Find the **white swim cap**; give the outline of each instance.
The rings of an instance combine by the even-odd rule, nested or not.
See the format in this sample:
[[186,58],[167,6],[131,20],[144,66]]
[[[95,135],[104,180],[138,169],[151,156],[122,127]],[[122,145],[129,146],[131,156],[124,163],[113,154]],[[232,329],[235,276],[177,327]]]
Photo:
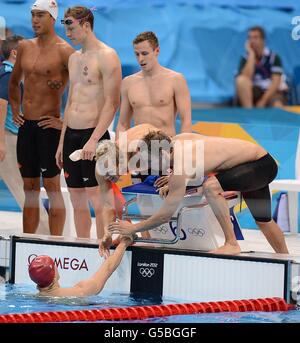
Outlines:
[[52,17],[56,20],[58,15],[58,6],[56,0],[36,0],[34,4],[32,5],[31,10],[35,10],[46,11],[50,13]]

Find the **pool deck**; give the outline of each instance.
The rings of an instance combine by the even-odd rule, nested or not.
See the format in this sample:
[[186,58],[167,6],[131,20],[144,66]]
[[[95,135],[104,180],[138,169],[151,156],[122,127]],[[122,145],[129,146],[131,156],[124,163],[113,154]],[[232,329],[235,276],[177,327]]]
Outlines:
[[[238,241],[242,249],[242,255],[245,255],[261,257],[285,259],[292,259],[300,264],[300,234],[293,234],[285,233],[285,237],[290,254],[290,255],[275,254],[263,235],[259,230],[241,229],[245,239],[245,241]],[[11,235],[22,235],[22,216],[21,212],[16,212],[0,211],[0,236],[4,237],[8,237]],[[83,239],[86,241],[97,244],[96,233],[95,218],[92,218],[91,240]],[[72,239],[66,237],[65,240],[74,240],[74,236]],[[55,239],[62,240],[59,237],[53,238]],[[168,248],[172,248],[169,245]]]

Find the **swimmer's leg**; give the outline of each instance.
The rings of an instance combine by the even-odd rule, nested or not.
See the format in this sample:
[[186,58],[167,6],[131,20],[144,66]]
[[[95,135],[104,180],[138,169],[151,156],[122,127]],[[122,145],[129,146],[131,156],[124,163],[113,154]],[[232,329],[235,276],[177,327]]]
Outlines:
[[61,190],[60,181],[60,174],[50,178],[43,178],[43,182],[49,199],[49,223],[50,231],[51,235],[57,235],[62,236],[66,217],[66,211],[64,202]]
[[25,195],[25,200],[23,210],[23,233],[30,233],[34,234],[36,231],[39,223],[40,211],[39,207],[40,203],[39,204],[40,186],[40,178],[38,177],[34,178],[30,178],[24,177],[22,182],[24,183],[23,187]]
[[243,197],[251,213],[260,229],[275,252],[280,253],[284,253],[288,254],[288,251],[284,236],[282,231],[276,222],[272,219],[271,202],[271,198],[270,193],[269,186],[266,186],[258,190],[247,192],[243,192]]
[[90,238],[90,233],[92,221],[91,220],[90,210],[89,206],[88,199],[85,188],[75,188],[67,187],[70,193],[70,197],[71,201],[74,211],[74,220],[77,236],[83,238]]
[[100,188],[99,186],[96,186],[92,187],[87,187],[85,188],[87,196],[91,203],[93,207],[95,213],[96,221],[97,234],[97,238],[100,239],[103,237],[104,233],[103,209],[103,201],[101,198]]
[[224,191],[220,185],[216,177],[212,176],[205,181],[203,185],[203,191],[208,202],[211,207],[213,212],[217,219],[224,233],[225,239],[224,245],[213,251],[211,251],[212,253],[227,254],[238,254],[241,250],[239,245],[236,239],[234,231],[231,222],[229,209],[225,198],[220,194]]

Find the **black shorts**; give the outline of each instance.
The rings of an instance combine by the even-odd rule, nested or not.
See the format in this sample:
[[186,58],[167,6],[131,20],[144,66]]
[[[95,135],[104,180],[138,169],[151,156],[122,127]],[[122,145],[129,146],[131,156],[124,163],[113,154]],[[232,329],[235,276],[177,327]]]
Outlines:
[[215,175],[224,191],[240,191],[251,213],[256,221],[264,222],[268,222],[272,219],[271,204],[269,185],[276,177],[278,170],[276,162],[270,154],[266,154],[265,156],[255,161],[245,163],[224,171],[222,171]]
[[44,129],[39,127],[37,120],[25,120],[25,122],[19,129],[17,143],[17,158],[21,174],[23,178],[33,178],[40,177],[40,175],[45,178],[51,178],[61,173],[56,164],[55,156],[59,142],[61,131],[53,128]]
[[[64,138],[63,151],[63,161],[64,173],[67,186],[73,188],[77,188],[94,187],[98,185],[95,175],[95,170],[96,160],[81,160],[74,162],[68,156],[76,150],[82,149],[92,135],[94,128],[84,129],[72,129],[67,126]],[[100,140],[111,139],[108,131],[107,130]]]

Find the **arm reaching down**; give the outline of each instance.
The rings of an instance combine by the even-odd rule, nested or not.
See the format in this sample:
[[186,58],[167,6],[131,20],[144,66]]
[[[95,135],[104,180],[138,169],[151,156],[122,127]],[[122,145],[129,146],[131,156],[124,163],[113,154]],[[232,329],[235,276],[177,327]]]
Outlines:
[[132,224],[125,221],[121,221],[113,223],[109,225],[109,231],[112,233],[118,233],[122,235],[128,235],[136,233],[141,232],[155,228],[164,223],[168,222],[177,209],[185,194],[185,175],[172,175],[169,180],[169,190],[168,194],[159,210],[155,213],[149,218],[143,221],[136,224]]
[[108,225],[116,220],[116,212],[115,203],[112,185],[111,181],[107,180],[96,172],[96,178],[100,188],[101,197],[103,202],[103,214],[104,232],[104,236],[99,241],[99,252],[101,257],[108,258],[110,254],[109,249],[112,244],[112,236],[108,229]]

